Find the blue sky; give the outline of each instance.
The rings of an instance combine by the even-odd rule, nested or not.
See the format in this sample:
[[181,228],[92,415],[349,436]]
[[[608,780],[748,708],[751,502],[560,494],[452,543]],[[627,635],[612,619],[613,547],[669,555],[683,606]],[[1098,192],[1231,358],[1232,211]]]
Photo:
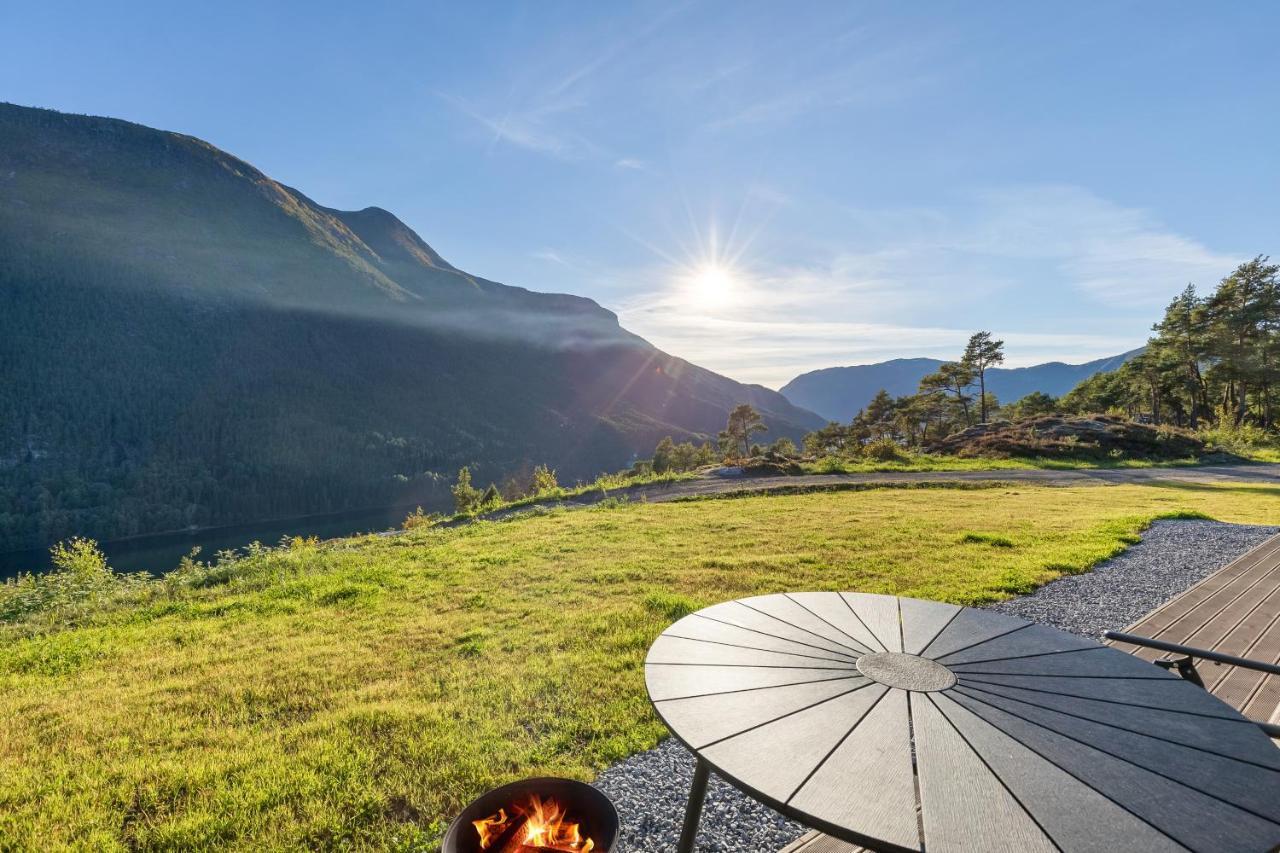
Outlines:
[[592,296],[657,345],[733,377],[776,387],[806,369],[916,355],[953,356],[971,331],[984,327],[1006,340],[1009,364],[1083,360],[1139,346],[1165,303],[1189,281],[1206,288],[1254,253],[1279,253],[1280,64],[1274,60],[1280,7],[1272,3],[854,3],[526,4],[313,3],[4,4],[0,9],[0,98],[23,104],[118,117],[206,138],[331,207],[387,207],[452,262],[476,274],[511,284]]

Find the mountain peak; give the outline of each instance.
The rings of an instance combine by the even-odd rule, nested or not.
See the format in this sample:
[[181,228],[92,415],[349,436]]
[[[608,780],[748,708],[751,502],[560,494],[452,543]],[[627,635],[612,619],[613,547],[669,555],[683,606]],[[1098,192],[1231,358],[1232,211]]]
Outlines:
[[447,262],[412,229],[388,210],[374,205],[358,211],[346,211],[326,209],[349,228],[374,252],[384,261],[422,264],[431,268],[457,272],[456,268]]

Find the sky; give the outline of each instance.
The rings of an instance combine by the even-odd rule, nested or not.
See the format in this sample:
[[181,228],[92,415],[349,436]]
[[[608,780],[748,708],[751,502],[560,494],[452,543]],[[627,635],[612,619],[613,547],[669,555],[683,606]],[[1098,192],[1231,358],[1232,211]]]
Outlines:
[[877,3],[435,3],[415,2],[23,3],[0,1],[0,100],[130,120],[207,139],[326,205],[350,210],[375,205],[395,213],[452,263],[474,274],[509,284],[592,297],[657,346],[739,380],[777,387],[809,369],[913,356],[956,357],[971,332],[986,328],[1006,342],[1007,365],[1089,360],[1141,346],[1163,307],[1189,282],[1206,289],[1255,254],[1279,254],[1280,64],[1274,60],[1280,5],[1271,2]]

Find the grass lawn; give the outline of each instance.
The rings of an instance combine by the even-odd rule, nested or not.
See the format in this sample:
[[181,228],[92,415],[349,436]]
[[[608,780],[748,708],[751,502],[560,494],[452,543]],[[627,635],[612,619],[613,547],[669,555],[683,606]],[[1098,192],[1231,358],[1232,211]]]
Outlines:
[[434,849],[447,819],[482,789],[520,776],[547,773],[589,778],[603,765],[655,744],[664,732],[645,700],[641,661],[650,642],[670,622],[696,607],[736,596],[800,589],[851,589],[977,603],[1025,591],[1064,572],[1079,571],[1123,549],[1153,516],[1198,513],[1235,522],[1280,523],[1280,488],[1153,484],[1067,488],[903,489],[613,506],[382,538],[368,537],[266,552],[133,593],[136,602],[92,608],[75,627],[40,631],[20,622],[0,630],[0,848],[77,846],[92,849],[235,847],[246,849],[331,846],[378,849]]

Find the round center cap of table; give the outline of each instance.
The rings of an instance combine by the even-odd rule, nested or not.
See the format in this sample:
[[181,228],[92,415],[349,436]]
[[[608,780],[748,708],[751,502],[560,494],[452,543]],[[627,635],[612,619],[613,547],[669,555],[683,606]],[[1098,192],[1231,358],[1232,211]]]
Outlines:
[[947,667],[932,660],[912,654],[888,652],[863,655],[857,662],[856,667],[864,676],[887,686],[917,692],[929,692],[943,690],[956,684],[956,677]]

